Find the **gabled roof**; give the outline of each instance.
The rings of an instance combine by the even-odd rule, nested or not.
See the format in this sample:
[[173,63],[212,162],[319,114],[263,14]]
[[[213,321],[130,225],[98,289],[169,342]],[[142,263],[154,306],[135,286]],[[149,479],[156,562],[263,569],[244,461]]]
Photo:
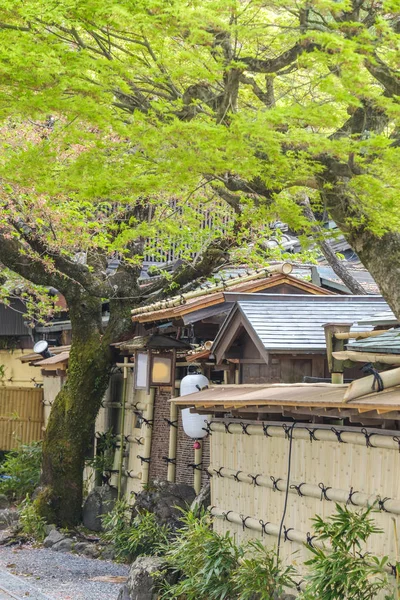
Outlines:
[[[244,327],[263,356],[267,352],[281,353],[288,352],[312,353],[324,351],[326,346],[323,325],[327,323],[353,323],[364,316],[389,308],[382,296],[321,296],[299,295],[259,294],[237,302],[222,326],[214,342],[212,350],[218,361],[222,359],[224,353]],[[356,325],[355,331],[363,329]]]
[[[167,307],[160,310],[147,311],[133,315],[132,320],[142,323],[169,320],[180,318],[187,314],[213,306],[222,304],[226,302],[226,292],[223,290],[213,293],[209,293],[190,299],[176,306]],[[286,284],[299,290],[299,293],[329,295],[334,294],[318,286],[291,275],[276,273],[267,277],[257,278],[253,280],[244,282],[239,282],[229,287],[229,292],[237,292],[255,294],[261,291],[281,285]]]

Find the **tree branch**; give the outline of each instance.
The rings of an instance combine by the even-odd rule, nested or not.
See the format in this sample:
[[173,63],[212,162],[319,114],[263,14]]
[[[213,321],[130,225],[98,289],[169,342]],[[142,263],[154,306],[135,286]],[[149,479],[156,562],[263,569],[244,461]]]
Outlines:
[[332,249],[328,241],[324,238],[324,233],[320,227],[311,208],[308,198],[306,198],[301,204],[305,216],[311,224],[311,231],[315,234],[318,245],[323,255],[335,273],[343,282],[352,293],[356,295],[366,295],[367,293],[361,284],[354,278],[346,267],[337,257],[335,253]]
[[276,73],[293,63],[304,52],[312,52],[317,46],[311,42],[304,41],[304,42],[295,44],[292,48],[286,51],[277,57],[269,59],[260,59],[252,57],[242,57],[238,60],[246,65],[246,69],[255,73]]

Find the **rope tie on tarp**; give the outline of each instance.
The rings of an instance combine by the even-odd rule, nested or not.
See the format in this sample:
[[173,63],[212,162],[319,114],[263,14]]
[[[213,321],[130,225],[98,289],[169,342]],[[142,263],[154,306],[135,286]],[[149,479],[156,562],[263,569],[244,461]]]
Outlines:
[[218,478],[223,478],[224,476],[221,471],[225,467],[221,467],[218,469],[213,469],[213,470],[216,474]]
[[295,489],[300,497],[304,497],[304,495],[301,490],[301,488],[304,484],[305,486],[305,482],[303,482],[298,485],[294,484],[290,485],[290,489]]
[[248,516],[246,517],[242,514],[239,515],[242,522],[242,528],[244,532],[246,528],[248,528],[246,521],[250,518],[252,517]]
[[207,421],[206,419],[205,423],[205,427],[202,427],[202,430],[206,431],[208,435],[211,435],[212,433],[211,427],[212,423],[212,421]]
[[399,436],[395,436],[392,439],[398,444],[399,450],[399,454],[400,452],[400,438]]
[[144,445],[144,441],[142,437],[135,437],[134,439],[134,443],[135,442],[139,445]]
[[294,528],[286,528],[285,526],[283,527],[284,531],[284,542],[289,541],[294,541],[290,539],[288,535],[291,530],[294,530]]
[[225,423],[224,421],[225,432],[229,434],[231,434],[234,432],[231,432],[229,428],[231,424],[232,423]]
[[366,428],[362,428],[361,431],[361,433],[365,436],[367,449],[368,448],[374,448],[373,444],[371,443],[370,438],[375,434],[373,433],[368,433],[368,432]]
[[379,510],[383,511],[384,512],[390,512],[386,509],[385,504],[386,502],[391,499],[390,497],[386,497],[382,499],[380,498],[378,498],[378,504]]
[[209,472],[207,468],[203,468],[202,470],[206,475],[209,481],[212,477],[212,474]]
[[312,443],[314,441],[318,441],[316,437],[315,438],[315,433],[316,429],[306,428],[307,432],[308,431],[310,438],[310,442]]
[[240,482],[239,475],[243,471],[239,470],[234,474],[232,476],[233,478],[236,482]]
[[270,435],[268,432],[268,430],[271,425],[266,424],[262,423],[263,432],[266,437],[274,437]]
[[167,423],[169,427],[173,427],[178,428],[178,420],[175,420],[173,421],[167,418],[162,419]]
[[366,363],[361,369],[362,372],[367,375],[373,375],[373,379],[372,390],[380,392],[384,390],[384,383],[381,376],[378,371],[374,368],[372,363]]
[[261,534],[263,538],[264,534],[269,535],[266,529],[267,525],[271,522],[265,522],[261,519],[260,518],[259,523],[262,527]]
[[228,517],[231,512],[232,512],[234,511],[230,510],[226,512],[221,513],[223,514],[222,515],[225,521],[230,522],[231,522],[229,518]]
[[246,424],[242,422],[239,423],[242,429],[242,433],[247,435],[251,435],[250,434],[247,430],[247,429],[249,425],[250,424]]
[[186,465],[194,470],[192,471],[198,470],[202,471],[202,462],[198,463],[190,463]]
[[135,472],[132,470],[128,471],[126,471],[125,474],[128,478],[135,478]]
[[288,425],[284,423],[283,425],[282,423],[282,427],[285,433],[285,439],[286,439],[290,440],[292,435],[292,426],[288,426]]
[[331,431],[335,434],[339,443],[347,443],[342,439],[341,435],[342,436],[343,431],[338,430],[334,427],[331,427]]
[[276,480],[274,476],[270,476],[270,480],[272,481],[273,485],[273,491],[279,491],[279,489],[277,485],[280,482],[278,481],[282,481],[282,478],[277,478]]
[[145,463],[149,464],[151,462],[151,458],[144,457],[140,455],[137,455],[137,458],[139,458],[142,464]]
[[391,575],[395,577],[397,577],[397,567],[396,563],[394,566],[393,564],[389,562],[387,565],[391,570]]
[[359,492],[355,490],[351,486],[349,493],[348,499],[346,503],[346,505],[350,504],[354,506],[357,506],[357,504],[353,502],[353,495]]
[[356,553],[359,557],[362,560],[366,560],[364,559],[370,555],[370,551],[369,553],[368,551],[364,553],[364,554],[358,551],[356,551]]
[[333,487],[325,486],[324,483],[320,482],[318,485],[318,486],[321,490],[321,495],[320,499],[321,501],[324,500],[331,501],[331,500],[327,495],[327,491]]
[[257,482],[257,478],[263,475],[261,474],[257,474],[253,476],[252,474],[248,474],[248,477],[252,479],[252,484],[255,486],[259,486],[261,485]]
[[307,532],[306,537],[306,544],[312,548],[314,548],[313,541],[313,539],[317,536],[311,536],[310,532]]
[[172,458],[165,456],[162,457],[162,458],[167,464],[171,464],[176,465],[176,458]]
[[304,582],[304,580],[300,580],[299,582],[295,584],[296,590],[299,592],[301,592],[301,586]]

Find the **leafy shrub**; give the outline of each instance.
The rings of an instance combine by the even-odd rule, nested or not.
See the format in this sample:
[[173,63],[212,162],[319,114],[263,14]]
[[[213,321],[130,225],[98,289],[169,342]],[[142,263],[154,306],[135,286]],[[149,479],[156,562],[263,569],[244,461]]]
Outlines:
[[124,499],[117,502],[113,510],[102,518],[102,523],[105,531],[102,537],[113,545],[117,559],[123,561],[129,562],[138,556],[154,556],[162,554],[167,546],[170,531],[167,526],[158,524],[153,513],[145,512],[138,514],[133,518],[131,506]]
[[266,548],[260,540],[251,540],[245,546],[245,557],[241,559],[239,565],[233,574],[232,578],[237,596],[241,600],[270,600],[280,596],[286,587],[292,587],[295,585],[293,578],[296,573],[295,569],[291,566],[284,567],[278,560],[275,552]]
[[115,450],[117,445],[117,440],[115,435],[111,429],[106,432],[100,434],[97,440],[97,452],[95,456],[87,461],[87,465],[93,468],[96,474],[96,477],[100,479],[104,472],[111,470],[113,466]]
[[40,478],[42,455],[42,447],[41,442],[35,442],[29,445],[22,445],[16,450],[9,452],[0,466],[0,493],[6,494],[10,500],[20,501],[26,497],[26,495],[31,495],[39,483]]
[[391,588],[385,568],[388,561],[388,557],[379,558],[370,554],[365,554],[365,543],[372,534],[382,532],[374,524],[371,514],[373,507],[357,511],[352,511],[337,504],[335,514],[325,521],[318,515],[314,520],[314,527],[319,539],[330,543],[331,551],[315,548],[310,548],[314,556],[306,564],[310,567],[310,571],[306,578],[307,584],[301,597],[303,600],[371,600],[375,598],[380,592],[388,592],[386,598],[393,598],[390,592]]
[[21,529],[27,536],[33,538],[38,541],[43,541],[46,536],[46,528],[45,530],[46,523],[45,519],[39,515],[35,503],[30,500],[29,496],[27,496],[18,507]]
[[274,552],[264,548],[261,542],[251,541],[242,545],[236,545],[230,534],[220,535],[211,529],[211,517],[204,513],[198,518],[190,512],[183,517],[184,525],[170,545],[166,552],[165,558],[170,569],[179,573],[180,581],[174,585],[164,584],[162,599],[167,600],[221,600],[225,599],[236,600],[272,600],[285,587],[293,584],[291,577],[295,571],[290,567],[283,569]]

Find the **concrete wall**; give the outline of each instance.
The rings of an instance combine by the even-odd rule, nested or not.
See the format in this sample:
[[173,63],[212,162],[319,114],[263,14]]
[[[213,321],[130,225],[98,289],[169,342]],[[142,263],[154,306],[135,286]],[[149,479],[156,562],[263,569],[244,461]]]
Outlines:
[[23,350],[16,349],[14,350],[0,350],[0,365],[4,365],[5,375],[0,381],[0,385],[23,387],[32,387],[36,383],[42,383],[43,381],[40,368],[30,366],[29,364],[23,363],[19,360],[22,356],[33,353],[31,349]]

